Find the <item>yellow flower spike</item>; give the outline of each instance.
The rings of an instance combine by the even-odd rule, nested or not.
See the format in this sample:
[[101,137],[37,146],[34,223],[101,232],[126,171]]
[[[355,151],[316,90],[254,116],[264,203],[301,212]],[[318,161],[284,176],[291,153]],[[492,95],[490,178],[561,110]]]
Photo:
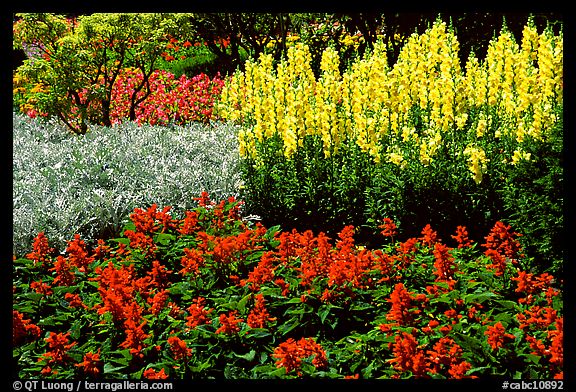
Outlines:
[[511,162],[509,162],[513,165],[517,165],[521,160],[529,161],[531,157],[531,153],[527,153],[520,148],[514,151]]

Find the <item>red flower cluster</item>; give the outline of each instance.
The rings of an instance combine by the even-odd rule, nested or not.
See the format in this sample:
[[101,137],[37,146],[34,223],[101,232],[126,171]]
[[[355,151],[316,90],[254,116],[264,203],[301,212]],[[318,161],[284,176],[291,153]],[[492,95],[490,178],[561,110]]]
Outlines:
[[229,335],[238,333],[240,330],[239,323],[243,321],[243,319],[237,318],[238,311],[234,310],[229,312],[228,314],[221,314],[219,317],[219,321],[221,325],[216,331],[216,334],[220,333],[229,334]]
[[487,340],[488,344],[490,345],[493,350],[495,350],[503,347],[505,340],[514,340],[516,337],[513,335],[505,332],[505,328],[500,321],[491,326],[488,326],[484,334],[488,337]]
[[75,365],[77,367],[81,368],[84,374],[88,376],[95,377],[99,375],[102,371],[102,367],[103,363],[100,357],[100,348],[97,353],[88,352],[84,356],[82,362]]
[[192,349],[188,348],[186,342],[182,340],[176,336],[170,336],[168,339],[168,343],[172,354],[174,359],[179,360],[185,360],[192,356]]
[[416,377],[420,378],[429,377],[429,374],[444,374],[445,372],[455,379],[468,378],[475,378],[467,375],[466,372],[472,368],[471,364],[462,359],[462,348],[449,337],[442,337],[435,343],[431,350],[426,350],[419,345],[415,337],[411,333],[402,332],[395,336],[393,347],[394,358],[389,361],[398,372],[410,372]]
[[284,367],[287,373],[295,370],[300,377],[301,371],[302,361],[313,356],[312,363],[316,368],[325,368],[328,364],[326,354],[322,347],[311,338],[302,338],[297,341],[290,337],[288,340],[280,344],[274,351],[272,355],[276,360],[276,366],[279,368]]
[[48,240],[43,232],[39,232],[37,236],[33,242],[33,251],[27,254],[26,257],[27,258],[34,261],[34,264],[40,263],[44,266],[45,264],[46,266],[47,258],[50,254],[54,252],[54,249],[49,246]]
[[256,297],[256,302],[254,307],[248,315],[247,320],[247,324],[252,328],[266,328],[268,323],[276,319],[270,316],[266,308],[264,298],[262,294],[258,294]]
[[13,309],[13,326],[12,341],[14,346],[19,345],[28,340],[38,339],[41,335],[41,331],[39,327],[31,322],[29,319],[25,319],[23,314]]
[[190,306],[188,310],[190,314],[187,318],[186,325],[192,328],[196,327],[196,326],[210,323],[209,315],[213,310],[205,307],[206,303],[205,299],[201,297],[196,298]]

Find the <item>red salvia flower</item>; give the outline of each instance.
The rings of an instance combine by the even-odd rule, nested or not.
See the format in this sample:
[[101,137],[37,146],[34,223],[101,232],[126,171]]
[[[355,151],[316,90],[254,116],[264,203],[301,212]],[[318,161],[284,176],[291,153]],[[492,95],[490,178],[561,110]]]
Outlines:
[[561,370],[563,366],[563,317],[559,317],[556,321],[554,330],[548,330],[548,337],[551,338],[550,353],[550,363],[556,366]]
[[152,368],[147,368],[143,373],[143,377],[147,379],[166,379],[169,377],[168,376],[165,372],[164,368],[157,372]]
[[397,248],[399,258],[398,268],[402,269],[414,262],[415,258],[414,254],[417,252],[417,248],[418,240],[417,238],[410,238],[405,241],[399,244]]
[[43,232],[39,232],[33,242],[33,251],[25,256],[34,262],[34,264],[40,263],[45,266],[48,257],[53,251],[54,253],[54,248],[50,248],[48,240]]
[[456,266],[454,263],[454,257],[450,254],[449,250],[451,249],[439,242],[434,244],[434,250],[433,252],[435,260],[434,265],[435,269],[434,273],[437,281],[443,281],[452,279],[456,270]]
[[401,332],[400,334],[395,336],[395,341],[393,347],[394,358],[387,361],[393,364],[395,370],[402,372],[410,371],[415,377],[422,377],[426,375],[427,369],[426,359],[423,350],[418,347],[418,343],[414,336],[405,332]]
[[276,360],[276,365],[278,368],[283,367],[285,368],[287,373],[291,372],[293,370],[297,370],[298,374],[300,374],[299,370],[301,366],[302,359],[300,357],[300,350],[296,342],[293,338],[289,338],[288,340],[280,344],[274,351],[272,355]]
[[279,368],[284,367],[288,373],[295,369],[298,375],[301,375],[300,369],[303,360],[313,356],[312,363],[316,368],[325,368],[328,364],[327,359],[324,349],[311,338],[301,338],[298,342],[292,338],[290,338],[279,345],[274,351],[272,355],[276,360],[275,364]]
[[94,377],[98,376],[102,370],[102,362],[100,358],[100,348],[97,353],[89,352],[85,354],[83,358],[83,362],[74,365],[81,368],[84,374]]
[[421,242],[427,246],[432,247],[435,243],[439,241],[438,237],[437,232],[432,229],[430,224],[427,224],[421,232],[422,236],[418,238]]
[[138,357],[142,357],[143,355],[141,351],[144,347],[144,340],[148,338],[150,335],[145,333],[143,329],[144,325],[147,324],[145,320],[139,324],[132,319],[127,319],[124,324],[126,337],[125,341],[119,345],[124,348],[128,348],[131,354]]
[[43,296],[48,296],[52,294],[54,292],[51,290],[51,286],[41,281],[35,281],[30,284],[30,288],[34,290],[37,293],[45,295]]
[[488,326],[484,334],[488,336],[487,340],[492,349],[495,350],[503,347],[504,343],[506,339],[513,340],[515,339],[515,336],[511,334],[505,332],[505,329],[501,322],[497,322],[492,326]]
[[135,232],[131,230],[125,230],[124,234],[130,241],[130,247],[134,249],[138,249],[143,250],[146,256],[153,256],[157,248],[156,244],[154,242],[153,238],[146,234],[142,232]]
[[198,275],[200,272],[200,268],[204,263],[204,258],[203,253],[199,250],[194,248],[192,249],[184,248],[185,255],[181,259],[181,264],[183,268],[180,271],[180,273],[185,275],[191,273]]
[[68,242],[66,250],[68,257],[69,263],[77,267],[80,272],[85,272],[88,265],[94,261],[94,258],[88,256],[88,251],[85,249],[86,247],[85,241],[81,240],[79,233],[74,235],[74,240]]
[[60,333],[50,332],[49,337],[45,339],[48,344],[49,351],[42,355],[42,357],[48,360],[48,364],[58,363],[62,363],[66,362],[69,358],[68,353],[71,348],[77,343],[75,342],[69,343],[69,338],[70,332],[65,333]]
[[182,225],[178,230],[181,234],[186,235],[190,235],[194,233],[199,229],[198,224],[198,212],[194,211],[186,211],[186,216],[183,221]]
[[398,283],[392,292],[388,301],[392,303],[391,308],[386,317],[389,321],[395,321],[399,325],[410,325],[413,320],[413,314],[418,313],[418,309],[415,309],[412,305],[412,293],[407,290],[402,283]]
[[507,268],[507,259],[501,254],[497,251],[493,249],[488,249],[483,253],[489,257],[492,262],[485,267],[490,270],[494,270],[494,274],[497,276],[502,276],[505,272]]
[[212,309],[207,309],[205,306],[205,298],[199,297],[194,300],[192,304],[188,310],[191,315],[186,318],[187,320],[186,325],[192,328],[196,327],[196,326],[210,323],[209,315],[212,311]]
[[281,290],[281,295],[283,296],[287,296],[289,292],[290,288],[290,287],[289,283],[285,282],[285,280],[281,278],[279,278],[274,281],[274,283],[278,286],[279,286],[282,291]]
[[150,303],[151,304],[150,313],[154,315],[158,315],[164,308],[169,297],[169,293],[168,290],[161,290],[152,298],[148,298],[148,303]]
[[219,321],[221,325],[216,331],[217,335],[218,333],[231,334],[235,334],[239,332],[241,328],[237,325],[244,320],[236,317],[238,312],[235,310],[228,313],[228,315],[224,314],[220,314]]
[[465,226],[457,226],[456,233],[455,235],[451,235],[452,238],[455,239],[458,245],[458,249],[471,247],[470,246],[472,245],[472,241],[468,238],[468,233]]
[[482,246],[495,251],[508,258],[514,260],[522,256],[520,253],[521,249],[521,244],[514,238],[522,235],[512,230],[511,226],[507,225],[500,221],[497,221],[488,236],[485,237],[486,241]]
[[111,247],[105,244],[105,241],[102,239],[98,239],[97,243],[97,247],[94,249],[93,254],[93,259],[97,259],[100,260],[105,259],[110,256],[111,252]]
[[383,219],[383,224],[379,226],[378,227],[378,228],[383,229],[380,233],[385,237],[393,237],[398,234],[398,230],[396,225],[392,219],[386,217],[386,218]]
[[264,298],[262,294],[258,294],[256,297],[256,302],[254,307],[248,315],[247,318],[247,324],[252,328],[266,328],[268,322],[276,320],[270,316],[265,306],[265,302]]
[[272,280],[274,276],[274,258],[275,260],[274,252],[269,251],[264,253],[263,253],[259,262],[255,268],[250,272],[247,279],[241,281],[241,284],[244,285],[248,284],[252,291],[258,291],[261,285],[267,282]]
[[19,345],[29,339],[37,339],[41,336],[41,331],[39,327],[32,323],[30,319],[25,319],[23,314],[13,309],[13,328],[12,341],[14,346]]
[[64,295],[65,300],[69,302],[69,306],[74,308],[77,307],[81,307],[85,309],[88,307],[83,303],[83,302],[79,295],[72,293],[68,292]]
[[175,360],[184,360],[192,356],[192,349],[188,348],[186,342],[182,340],[176,336],[172,336],[168,338],[168,343],[173,356]]
[[69,260],[61,255],[60,254],[54,264],[54,267],[49,270],[52,271],[56,271],[56,277],[54,278],[53,285],[57,285],[70,286],[74,284],[75,279],[74,274],[70,271],[71,266]]
[[535,305],[525,311],[526,315],[522,313],[517,314],[516,317],[520,323],[519,328],[524,329],[528,328],[531,329],[537,328],[538,329],[546,329],[553,323],[557,320],[557,311],[550,307],[543,307]]
[[544,273],[538,276],[524,271],[518,271],[518,276],[510,278],[512,280],[517,282],[517,287],[515,291],[520,293],[533,294],[539,292],[543,292],[547,290],[554,279],[554,277],[548,273]]
[[152,264],[152,270],[146,273],[152,278],[150,284],[157,288],[162,289],[166,288],[169,284],[169,276],[173,271],[169,270],[157,260],[154,260]]

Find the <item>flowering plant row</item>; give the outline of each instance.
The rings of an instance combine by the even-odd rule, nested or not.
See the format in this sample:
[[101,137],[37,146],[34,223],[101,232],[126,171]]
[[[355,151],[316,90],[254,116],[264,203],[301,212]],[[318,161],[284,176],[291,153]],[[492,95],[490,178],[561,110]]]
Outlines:
[[[143,77],[140,71],[133,68],[126,68],[121,70],[111,92],[110,117],[112,124],[117,124],[128,120],[133,117],[138,124],[162,125],[173,124],[181,125],[192,122],[202,122],[206,123],[213,118],[213,105],[215,98],[219,96],[224,83],[218,73],[213,79],[202,73],[189,79],[185,74],[176,79],[172,73],[161,70],[156,70],[152,72],[147,83],[149,92],[137,88],[141,85]],[[45,91],[41,85],[28,86],[25,80],[16,79],[14,92],[15,98],[20,110],[31,117],[41,116],[45,117],[49,115],[40,109],[38,103]],[[102,110],[99,101],[87,100],[88,90],[83,88],[78,95],[80,102],[90,102],[88,109],[88,117],[92,119],[93,123],[98,123],[98,117]],[[71,100],[71,117],[78,117],[79,106]],[[134,108],[134,113],[130,113],[131,101],[141,102]]]
[[354,243],[355,227],[345,226],[335,239],[308,231],[283,232],[241,219],[242,203],[232,198],[216,203],[205,192],[197,199],[198,207],[186,212],[182,219],[171,216],[169,207],[135,208],[121,238],[89,244],[77,235],[60,254],[40,232],[28,256],[14,260],[13,307],[13,356],[19,378],[195,378],[466,378],[500,376],[508,378],[563,378],[563,332],[562,283],[549,274],[534,274],[525,269],[518,233],[498,220],[481,245],[470,240],[465,227],[458,227],[447,243],[428,224],[418,237],[397,241],[398,229],[392,219],[382,219],[379,232],[387,244],[372,251]]
[[[311,66],[311,50],[301,42],[291,46],[286,59],[276,64],[271,56],[262,54],[257,61],[247,61],[244,72],[237,72],[228,80],[216,107],[221,118],[243,125],[239,138],[246,188],[243,197],[251,211],[269,219],[270,224],[289,222],[294,227],[303,228],[315,222],[328,222],[333,236],[341,223],[375,227],[380,216],[391,216],[401,225],[416,228],[428,223],[447,228],[474,223],[483,232],[489,228],[494,218],[515,220],[517,228],[530,235],[531,240],[544,239],[529,252],[549,269],[551,259],[558,260],[562,212],[563,55],[563,37],[549,29],[539,32],[530,22],[525,26],[520,44],[506,28],[490,41],[485,58],[481,60],[472,54],[462,67],[456,33],[444,22],[438,20],[422,34],[414,34],[407,38],[395,65],[388,65],[387,49],[383,42],[376,43],[373,51],[356,60],[342,72],[341,59],[336,49],[328,48],[323,51],[320,76],[316,78]],[[530,216],[547,216],[546,223],[527,220],[515,212],[536,206],[551,206],[551,210],[531,211]],[[547,201],[534,203],[535,196]]]

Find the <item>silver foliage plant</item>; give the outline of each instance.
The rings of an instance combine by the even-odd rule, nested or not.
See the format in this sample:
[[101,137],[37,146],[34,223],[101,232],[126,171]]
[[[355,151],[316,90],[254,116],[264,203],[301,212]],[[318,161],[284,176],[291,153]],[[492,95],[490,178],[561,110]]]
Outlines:
[[185,126],[155,126],[126,123],[108,128],[94,125],[86,135],[74,136],[55,120],[33,119],[14,112],[13,119],[13,253],[19,257],[30,251],[34,237],[42,230],[52,245],[62,252],[76,232],[88,243],[98,238],[119,234],[135,207],[146,209],[155,202],[159,209],[172,205],[171,216],[181,218],[186,210],[196,207],[198,202],[192,200],[204,191],[215,201],[232,196],[238,197],[242,183],[239,165],[237,127],[222,123],[202,124],[196,123]]

